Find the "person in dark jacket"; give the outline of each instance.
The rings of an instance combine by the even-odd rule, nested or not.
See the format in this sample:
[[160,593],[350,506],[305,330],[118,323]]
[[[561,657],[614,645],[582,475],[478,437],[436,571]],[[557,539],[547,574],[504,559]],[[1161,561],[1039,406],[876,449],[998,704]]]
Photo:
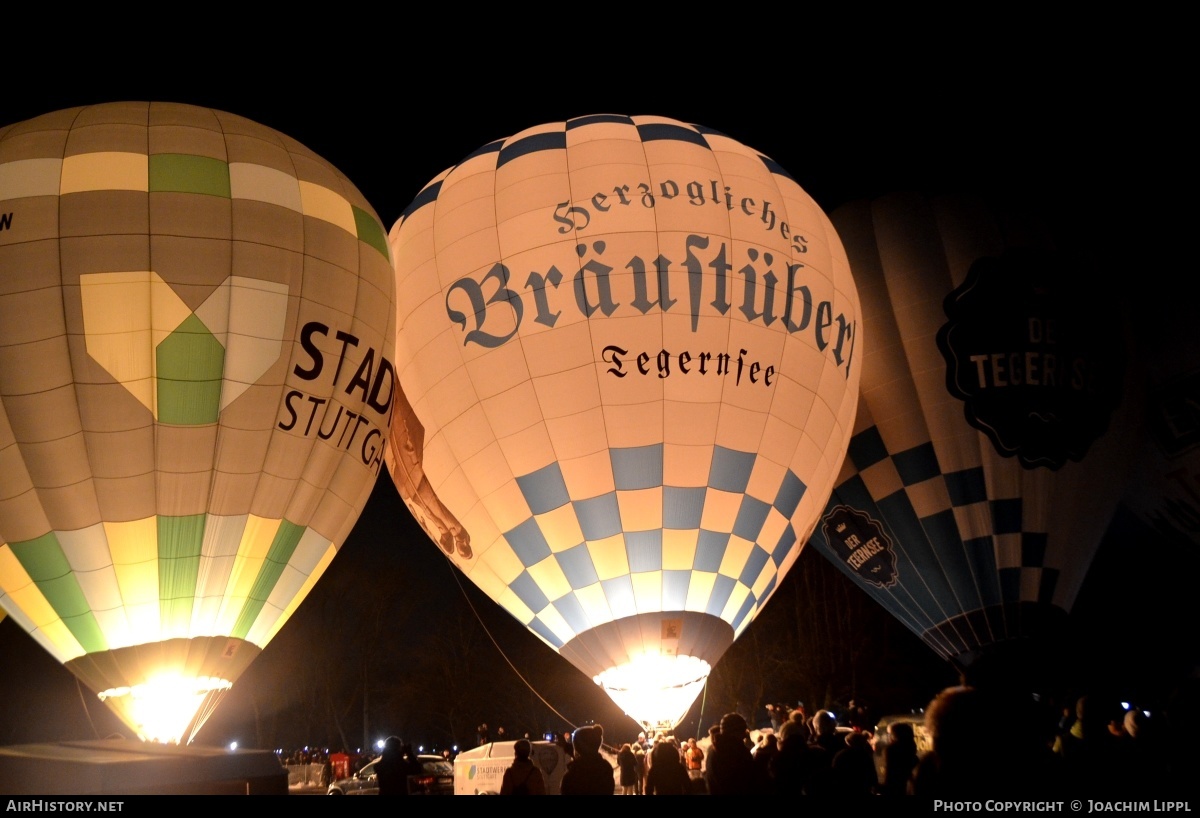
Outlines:
[[636,786],[638,777],[637,760],[631,745],[627,743],[620,748],[617,759],[620,772],[621,795],[636,795]]
[[599,752],[603,739],[603,728],[599,724],[577,728],[573,735],[574,759],[570,762],[561,782],[560,793],[564,795],[613,795],[615,787],[613,769]]
[[705,775],[709,794],[722,795],[764,794],[766,790],[766,781],[760,778],[761,772],[754,762],[749,749],[745,743],[748,733],[746,720],[739,713],[729,713],[722,718],[719,730],[711,734],[713,745],[708,754]]
[[646,795],[684,795],[691,793],[691,780],[682,762],[678,749],[667,740],[656,743],[651,753],[652,761],[646,780]]
[[846,735],[844,748],[835,755],[832,761],[831,789],[833,794],[852,797],[874,795],[879,783],[872,749],[867,734],[860,731],[854,731]]
[[528,740],[522,739],[514,742],[514,763],[505,771],[500,792],[501,795],[545,795],[545,782],[541,770],[534,764],[530,758],[532,746]]
[[380,760],[376,762],[375,769],[379,795],[407,795],[407,766],[404,759],[404,746],[400,738],[395,736],[391,736],[386,739]]
[[884,750],[884,779],[879,789],[879,793],[886,796],[902,796],[907,794],[909,782],[918,763],[919,758],[914,729],[911,723],[897,721],[888,725],[887,731],[889,739]]

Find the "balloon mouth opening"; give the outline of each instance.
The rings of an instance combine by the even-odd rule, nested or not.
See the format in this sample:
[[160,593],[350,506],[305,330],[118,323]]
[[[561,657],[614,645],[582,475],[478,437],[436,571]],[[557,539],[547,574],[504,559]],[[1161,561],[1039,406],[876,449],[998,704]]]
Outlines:
[[98,694],[99,698],[118,713],[143,741],[177,745],[183,741],[186,733],[188,744],[211,714],[222,697],[232,686],[232,682],[223,678],[206,676],[190,677],[179,674],[162,673],[135,685],[110,688]]
[[605,670],[593,679],[625,713],[646,728],[672,730],[682,720],[703,689],[711,670],[709,663],[701,658],[685,655],[646,654]]

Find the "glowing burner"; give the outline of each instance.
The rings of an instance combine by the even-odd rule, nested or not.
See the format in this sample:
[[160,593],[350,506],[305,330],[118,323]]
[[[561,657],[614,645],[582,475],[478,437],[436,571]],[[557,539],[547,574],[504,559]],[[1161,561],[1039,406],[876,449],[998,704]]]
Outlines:
[[132,725],[142,740],[163,743],[180,743],[186,732],[188,743],[211,713],[222,696],[233,684],[228,680],[212,677],[187,677],[177,674],[162,674],[130,687],[111,688],[99,694],[99,698],[123,716],[128,724]]
[[683,718],[702,690],[711,670],[709,663],[697,657],[682,655],[644,654],[626,663],[607,669],[593,678],[623,711],[646,728],[657,729],[673,729]]

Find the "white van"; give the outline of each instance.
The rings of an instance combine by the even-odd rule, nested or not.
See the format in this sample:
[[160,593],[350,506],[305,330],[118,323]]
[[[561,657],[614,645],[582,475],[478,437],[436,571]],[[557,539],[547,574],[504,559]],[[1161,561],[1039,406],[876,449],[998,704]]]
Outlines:
[[[489,743],[460,753],[454,760],[454,795],[499,795],[504,774],[515,758],[514,748],[515,740]],[[569,759],[563,749],[555,743],[547,741],[531,741],[531,759],[542,771],[545,781],[547,794],[559,794],[561,784]]]

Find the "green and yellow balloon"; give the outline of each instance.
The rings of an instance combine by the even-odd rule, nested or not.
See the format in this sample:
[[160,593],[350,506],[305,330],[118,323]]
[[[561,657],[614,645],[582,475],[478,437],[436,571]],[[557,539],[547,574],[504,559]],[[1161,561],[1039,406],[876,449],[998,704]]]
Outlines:
[[362,195],[343,174],[294,140],[237,115],[184,105],[134,102],[71,108],[0,129],[0,606],[95,692],[144,739],[189,741],[219,698],[284,624],[329,563],[353,526],[372,488],[383,458],[393,394],[394,280],[384,228]]

